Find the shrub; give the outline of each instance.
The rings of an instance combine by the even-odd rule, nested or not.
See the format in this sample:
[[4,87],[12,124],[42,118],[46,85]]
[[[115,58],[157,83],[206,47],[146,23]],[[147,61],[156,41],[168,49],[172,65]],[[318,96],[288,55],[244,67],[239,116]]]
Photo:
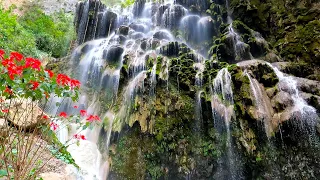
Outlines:
[[35,38],[33,34],[27,31],[18,23],[17,16],[12,14],[10,10],[4,10],[0,5],[0,48],[3,48],[8,51],[9,50],[19,51],[25,54],[30,55],[35,55],[36,53],[36,42]]
[[[95,115],[88,115],[85,110],[80,110],[80,115],[69,115],[63,112],[51,117],[43,112],[39,107],[41,103],[44,109],[48,105],[49,97],[55,96],[68,99],[69,98],[76,102],[78,98],[80,83],[78,80],[72,79],[64,74],[55,74],[49,70],[44,70],[39,60],[32,58],[26,58],[19,53],[13,52],[7,57],[4,51],[0,49],[0,72],[1,70],[0,79],[1,84],[0,89],[0,118],[3,122],[0,127],[0,178],[5,176],[11,179],[33,179],[40,173],[43,168],[53,157],[46,157],[45,152],[53,152],[55,156],[60,156],[68,146],[74,143],[79,143],[79,140],[86,140],[85,136],[80,132],[88,128],[92,128],[94,124],[100,122],[100,118]],[[64,128],[59,126],[67,126],[71,123],[76,124],[78,129],[77,133],[64,144],[56,143],[56,137],[54,131],[58,131]],[[50,145],[49,148],[44,140],[51,144],[55,143],[56,148],[54,151]],[[70,157],[66,156],[66,159],[71,163]]]
[[20,24],[28,31],[34,34],[36,41],[36,45],[38,49],[51,55],[56,58],[61,57],[67,54],[71,39],[73,38],[73,27],[71,23],[73,19],[66,14],[62,12],[56,13],[51,16],[46,15],[39,7],[35,6],[29,8],[25,13],[19,20]]
[[17,51],[30,56],[41,57],[42,54],[50,55],[56,58],[65,56],[68,52],[71,42],[75,38],[74,28],[72,24],[72,15],[61,12],[56,13],[50,16],[45,14],[38,6],[34,5],[25,8],[25,13],[20,18],[12,13],[12,8],[8,10],[4,10],[0,5],[0,48],[4,49],[7,51]]

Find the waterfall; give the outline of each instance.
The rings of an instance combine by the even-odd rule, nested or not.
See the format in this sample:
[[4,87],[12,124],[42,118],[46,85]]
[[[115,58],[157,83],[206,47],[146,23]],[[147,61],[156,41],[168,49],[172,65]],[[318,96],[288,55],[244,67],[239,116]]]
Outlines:
[[257,114],[256,112],[257,119],[263,121],[264,126],[267,137],[269,137],[272,135],[273,131],[271,125],[273,110],[271,106],[270,102],[267,101],[266,95],[264,95],[260,85],[257,80],[252,78],[250,74],[249,74],[247,70],[245,70],[245,74],[248,78],[250,82],[250,86],[251,92],[254,98],[254,105],[255,105],[257,109]]
[[229,0],[226,0],[226,6],[228,14],[227,21],[229,23],[227,37],[231,38],[233,44],[233,48],[235,53],[235,59],[238,60],[248,60],[253,59],[253,57],[250,52],[246,52],[247,47],[248,45],[244,43],[242,37],[234,30],[233,25],[232,13],[230,9],[230,7]]
[[[239,162],[237,162],[237,155],[234,151],[231,135],[231,129],[230,125],[231,121],[235,114],[233,108],[234,103],[233,98],[232,84],[231,75],[226,68],[222,68],[218,73],[216,77],[213,81],[212,107],[214,121],[214,125],[219,134],[221,135],[225,132],[226,136],[225,144],[226,148],[226,155],[225,159],[227,159],[224,166],[221,158],[219,164],[218,171],[216,175],[218,179],[228,177],[227,179],[237,179],[241,178],[241,166]],[[223,168],[227,168],[228,174],[221,174]]]
[[199,55],[196,58],[196,62],[193,66],[194,68],[197,72],[195,78],[195,84],[197,89],[196,98],[196,104],[195,108],[196,116],[196,131],[199,132],[201,128],[202,120],[202,112],[201,99],[201,95],[203,92],[202,88],[203,80],[203,73],[205,69],[205,61],[203,57]]
[[[300,96],[296,80],[291,76],[286,75],[283,73],[276,67],[267,62],[266,62],[268,66],[269,66],[273,69],[279,80],[278,87],[280,91],[285,91],[283,92],[289,93],[293,101],[293,107],[291,111],[291,113],[295,113],[296,119],[294,122],[299,128],[304,130],[308,133],[309,137],[316,136],[316,131],[315,127],[319,118],[317,114],[316,109],[313,107],[308,105],[302,97]],[[309,140],[312,141],[312,139]],[[299,122],[296,121],[301,121]]]

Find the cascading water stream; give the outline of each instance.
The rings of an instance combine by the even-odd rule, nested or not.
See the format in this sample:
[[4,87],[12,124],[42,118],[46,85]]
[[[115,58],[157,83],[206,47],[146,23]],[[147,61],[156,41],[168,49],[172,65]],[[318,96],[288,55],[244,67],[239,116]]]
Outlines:
[[[291,111],[293,111],[290,113],[297,113],[296,117],[297,121],[301,122],[296,124],[302,129],[306,130],[309,136],[310,137],[314,136],[316,132],[315,127],[319,118],[317,114],[316,109],[311,106],[308,105],[304,99],[300,96],[296,80],[294,80],[292,76],[288,76],[283,73],[276,67],[267,62],[266,63],[267,65],[273,69],[279,80],[279,82],[278,87],[280,91],[285,91],[283,92],[289,93],[293,101],[293,107]],[[309,140],[312,141],[312,139]]]
[[[176,3],[172,0],[168,0],[163,3],[141,1],[136,2],[134,6],[123,9],[116,7],[97,13],[101,21],[96,22],[100,29],[94,30],[96,38],[107,37],[101,39],[89,41],[79,46],[75,51],[72,58],[73,64],[73,72],[83,85],[82,92],[85,98],[81,101],[82,107],[90,112],[95,112],[101,115],[102,119],[107,119],[108,125],[104,127],[106,130],[105,144],[102,148],[96,144],[100,141],[98,137],[102,127],[97,127],[92,131],[85,132],[89,140],[84,142],[78,147],[74,147],[70,150],[76,160],[83,169],[88,168],[90,172],[80,173],[86,179],[90,179],[94,177],[100,180],[104,180],[107,175],[109,165],[107,161],[108,153],[104,154],[103,152],[107,152],[110,144],[111,132],[116,131],[120,132],[124,124],[132,125],[134,122],[129,118],[132,112],[132,108],[140,92],[144,92],[144,85],[149,70],[151,86],[149,95],[154,97],[157,77],[157,63],[156,58],[159,53],[158,49],[173,41],[177,41],[200,46],[208,39],[212,37],[210,33],[214,22],[209,16],[197,16],[190,14],[186,8]],[[194,66],[196,71],[195,84],[197,88],[196,103],[197,120],[201,122],[201,101],[203,74],[205,66],[205,59],[197,53],[192,52],[196,55]],[[123,88],[122,100],[119,111],[113,113],[111,109],[115,102],[118,92],[121,69],[125,60],[127,65],[129,79],[127,86]],[[91,35],[85,34],[86,19],[90,18],[88,12],[84,12],[83,17],[78,25],[79,30],[78,34],[80,44],[90,39]],[[169,78],[170,58],[163,56],[161,71],[159,75],[161,79],[165,80],[167,84],[167,91],[169,94]],[[227,131],[228,136],[227,141],[227,148],[231,147],[231,139],[229,123],[233,114],[231,106],[224,109],[224,121]],[[190,31],[181,39],[174,36],[171,30],[179,28],[183,30],[194,28],[194,31]],[[147,69],[150,57],[154,58],[154,63],[151,69]],[[227,71],[224,70],[224,80],[218,82],[223,84],[228,78]],[[106,104],[101,104],[102,107],[107,106],[107,109],[98,109],[102,98]],[[89,11],[89,0],[81,6]],[[228,158],[232,159],[232,149],[228,154]],[[93,103],[87,108],[88,99]],[[168,104],[166,101],[166,114],[168,114]],[[66,131],[60,135],[65,137]],[[234,164],[230,159],[228,164]],[[227,83],[231,87],[229,80]],[[80,11],[82,7],[77,8]],[[231,104],[231,101],[225,100]],[[84,157],[87,157],[87,163]],[[226,95],[224,91],[222,94]]]
[[[215,127],[220,135],[224,133],[226,134],[226,138],[225,143],[227,153],[226,154],[226,162],[221,162],[221,159],[219,164],[218,171],[215,178],[223,178],[227,177],[227,179],[237,179],[241,178],[241,171],[240,164],[237,163],[237,156],[233,149],[232,141],[231,136],[231,130],[230,125],[231,121],[234,116],[233,103],[234,105],[233,99],[232,84],[231,75],[226,68],[222,68],[218,73],[216,77],[213,82],[212,107],[214,122]],[[224,175],[220,174],[223,168],[228,168],[228,175]],[[222,163],[226,163],[225,167],[223,167]]]
[[236,59],[240,60],[247,59],[253,59],[253,58],[250,52],[247,54],[249,54],[247,58],[246,51],[246,45],[243,41],[241,36],[234,30],[233,25],[233,21],[232,16],[231,18],[232,13],[230,9],[230,5],[228,0],[226,0],[226,5],[228,14],[227,21],[229,24],[228,28],[228,32],[227,36],[231,38],[234,48]]
[[252,94],[254,98],[254,105],[256,106],[257,110],[256,115],[259,120],[263,121],[265,132],[268,138],[272,135],[273,131],[271,126],[272,116],[273,113],[270,111],[273,111],[270,102],[268,106],[267,103],[268,103],[265,99],[267,98],[263,98],[267,95],[263,95],[263,92],[257,80],[252,78],[250,74],[249,74],[247,70],[245,70],[244,74],[247,76],[250,82],[250,87]]
[[202,113],[201,98],[201,94],[203,93],[202,89],[203,79],[203,73],[205,69],[205,61],[203,57],[199,55],[196,58],[196,63],[193,65],[195,70],[197,71],[195,78],[195,85],[197,89],[196,98],[196,104],[195,108],[196,116],[196,131],[199,132],[201,128],[202,121]]

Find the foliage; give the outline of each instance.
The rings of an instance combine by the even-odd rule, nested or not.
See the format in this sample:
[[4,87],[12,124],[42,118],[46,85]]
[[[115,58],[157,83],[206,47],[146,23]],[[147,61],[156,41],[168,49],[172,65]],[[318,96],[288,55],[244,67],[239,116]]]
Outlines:
[[128,7],[134,4],[135,0],[123,0],[121,3],[121,7],[124,8]]
[[[66,99],[70,99],[74,101],[78,99],[80,84],[78,80],[72,79],[64,74],[55,74],[49,70],[44,70],[39,59],[31,58],[25,58],[21,53],[13,52],[7,57],[3,50],[0,50],[0,58],[1,62],[0,67],[0,81],[2,85],[0,88],[0,117],[4,120],[4,124],[1,130],[0,143],[0,154],[1,160],[0,169],[1,174],[14,179],[33,179],[37,176],[52,157],[46,157],[44,152],[53,152],[53,155],[58,156],[68,162],[75,163],[65,150],[70,144],[79,143],[79,140],[86,140],[85,136],[79,133],[88,128],[93,128],[93,123],[100,122],[100,117],[93,115],[88,115],[85,110],[80,110],[80,116],[68,115],[65,111],[53,117],[45,114],[39,107],[41,103],[44,109],[47,107],[50,95]],[[77,133],[64,144],[57,144],[55,133],[68,126],[70,123],[77,124]],[[49,148],[44,140],[51,144]],[[80,117],[83,117],[83,121],[81,121]]]
[[26,12],[19,20],[20,24],[27,30],[33,33],[36,39],[37,48],[42,51],[52,55],[54,57],[60,57],[64,56],[67,52],[69,47],[73,31],[73,28],[70,22],[73,20],[65,14],[61,12],[56,14],[52,17],[45,14],[39,7],[35,6],[36,7],[31,7]]
[[24,14],[20,18],[12,12],[13,8],[5,11],[0,5],[0,47],[8,51],[16,51],[21,52],[24,54],[39,57],[43,54],[51,55],[56,58],[61,57],[67,54],[71,42],[74,37],[74,32],[72,24],[71,25],[72,20],[71,16],[62,12],[56,13],[50,16],[45,14],[37,5],[28,7]]
[[35,55],[37,50],[36,47],[36,41],[34,35],[30,32],[29,32],[21,26],[18,22],[18,18],[17,16],[12,14],[11,10],[4,10],[0,5],[0,48],[5,48],[5,50],[12,50],[19,51],[25,54],[32,55],[30,54]]

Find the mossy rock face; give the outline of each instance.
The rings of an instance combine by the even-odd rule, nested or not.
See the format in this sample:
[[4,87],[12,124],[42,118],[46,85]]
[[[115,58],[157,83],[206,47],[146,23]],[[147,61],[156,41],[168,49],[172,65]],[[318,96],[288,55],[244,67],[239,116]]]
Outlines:
[[250,1],[246,1],[232,0],[230,3],[233,10],[233,16],[235,20],[239,20],[254,30],[260,32],[272,45],[275,51],[278,51],[280,56],[286,61],[302,61],[319,66],[319,38],[320,31],[319,24],[320,9],[316,1],[297,1],[297,0],[288,2],[284,1],[269,0],[265,1],[258,0]]

